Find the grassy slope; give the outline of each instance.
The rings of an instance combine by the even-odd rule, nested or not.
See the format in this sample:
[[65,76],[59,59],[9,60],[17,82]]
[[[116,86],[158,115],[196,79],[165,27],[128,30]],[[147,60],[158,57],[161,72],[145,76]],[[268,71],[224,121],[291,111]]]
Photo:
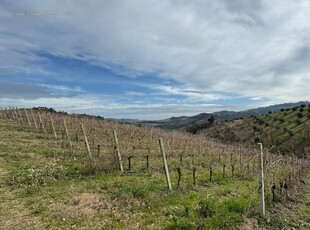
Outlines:
[[[4,120],[0,120],[0,225],[2,229],[40,229],[44,228],[55,229],[194,229],[229,229],[242,227],[252,229],[257,227],[256,219],[258,202],[257,189],[257,178],[252,177],[236,180],[229,179],[211,183],[207,182],[206,175],[198,174],[198,185],[195,187],[191,185],[191,179],[188,174],[179,190],[175,188],[176,180],[176,174],[172,172],[173,192],[168,192],[165,185],[164,176],[157,174],[127,175],[111,174],[87,175],[87,168],[73,158],[67,157],[63,151],[50,146],[51,139],[45,137],[45,136]],[[288,217],[286,222],[279,220],[278,215],[268,212],[269,221],[261,222],[260,225],[272,229],[282,226],[293,226],[301,220],[305,226],[310,223],[306,216],[309,212],[309,188],[304,188],[308,190],[307,203],[298,203],[294,209],[300,212],[299,216],[293,215]],[[269,197],[267,203],[268,210],[273,210]],[[289,214],[293,211],[289,209]]]
[[[309,104],[309,102],[305,101],[306,102],[289,103],[274,105],[266,107],[262,107],[238,112],[232,111],[222,111],[211,113],[202,113],[192,116],[172,117],[168,119],[155,121],[151,122],[154,126],[155,124],[159,127],[170,130],[183,130],[190,129],[193,127],[208,123],[208,119],[213,116],[219,121],[231,120],[242,117],[249,117],[252,115],[266,114],[270,111],[274,112],[276,111],[280,111],[281,108],[291,108],[295,106],[299,106],[303,104]],[[147,121],[142,123],[148,123]]]
[[[279,150],[283,151],[292,150],[300,153],[304,151],[304,147],[310,146],[309,140],[303,140],[305,131],[308,127],[310,122],[310,107],[308,106],[300,110],[300,108],[287,110],[259,116],[229,122],[225,122],[214,126],[201,132],[205,133],[210,136],[224,140],[233,142],[238,141],[248,143],[263,142],[266,147],[275,146]],[[302,114],[302,117],[298,117],[298,114]]]

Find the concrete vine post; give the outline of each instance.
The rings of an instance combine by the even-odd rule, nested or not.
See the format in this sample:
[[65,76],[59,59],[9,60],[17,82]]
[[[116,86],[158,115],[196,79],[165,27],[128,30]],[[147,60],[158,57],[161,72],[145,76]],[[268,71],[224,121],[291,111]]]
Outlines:
[[259,184],[260,202],[260,215],[263,219],[265,216],[265,204],[264,187],[264,179],[263,156],[263,148],[262,143],[258,143],[260,147],[259,167],[259,172],[260,170],[259,177]]
[[166,156],[165,152],[162,138],[159,138],[160,150],[162,154],[163,163],[164,165],[165,173],[167,185],[169,190],[173,190],[172,189],[170,178],[168,167]]

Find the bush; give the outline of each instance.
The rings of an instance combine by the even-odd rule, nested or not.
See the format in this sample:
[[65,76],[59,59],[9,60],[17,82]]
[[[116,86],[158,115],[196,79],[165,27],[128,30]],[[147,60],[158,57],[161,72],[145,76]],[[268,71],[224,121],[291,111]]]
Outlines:
[[224,201],[225,208],[230,212],[243,213],[244,213],[246,209],[248,204],[247,204],[246,200],[238,199],[240,200],[228,200]]
[[291,136],[294,136],[294,132],[292,130],[288,130],[288,134]]
[[185,220],[181,219],[182,220],[176,220],[172,223],[171,223],[163,229],[168,230],[181,230],[185,229],[187,230],[196,229],[193,224]]
[[201,217],[212,217],[216,212],[216,208],[215,203],[216,203],[215,199],[204,199],[206,200],[201,200],[198,205],[197,212]]
[[256,121],[259,125],[263,125],[265,122],[263,119],[257,118],[256,117]]
[[255,137],[254,140],[255,144],[256,143],[260,142],[260,138],[259,137]]
[[298,125],[302,124],[302,121],[299,119],[298,119],[294,122]]
[[297,112],[297,117],[300,118],[302,118],[304,116],[303,113],[299,112],[298,114]]

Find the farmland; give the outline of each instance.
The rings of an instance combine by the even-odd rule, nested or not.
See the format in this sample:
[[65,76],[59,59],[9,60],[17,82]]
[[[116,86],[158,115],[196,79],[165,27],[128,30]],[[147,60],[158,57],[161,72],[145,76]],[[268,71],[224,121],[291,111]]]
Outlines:
[[[288,227],[309,228],[310,199],[309,188],[309,161],[290,155],[273,154],[264,149],[263,162],[265,169],[266,218],[260,218],[259,207],[258,181],[259,167],[259,146],[247,146],[236,144],[224,144],[216,140],[207,138],[201,135],[192,135],[179,132],[167,132],[159,129],[118,123],[94,117],[70,115],[37,110],[11,108],[1,111],[0,126],[0,176],[1,183],[0,222],[4,229],[40,229],[44,228],[55,229],[210,229],[255,228],[262,227],[273,229]],[[171,190],[167,187],[163,159],[166,159],[171,183]],[[163,142],[163,150],[159,146],[159,137]]]

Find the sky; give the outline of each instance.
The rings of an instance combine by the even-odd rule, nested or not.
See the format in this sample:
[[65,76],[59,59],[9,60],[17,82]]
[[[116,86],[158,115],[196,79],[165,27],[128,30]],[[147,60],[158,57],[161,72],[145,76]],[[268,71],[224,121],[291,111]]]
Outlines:
[[310,78],[310,0],[166,0],[27,0],[0,0],[0,107],[16,106],[21,107],[28,107],[44,106],[71,113],[85,113],[112,118],[128,118],[148,120],[162,119],[174,116],[193,115],[203,112],[213,112],[223,110],[232,110],[237,111],[274,104],[309,100]]

